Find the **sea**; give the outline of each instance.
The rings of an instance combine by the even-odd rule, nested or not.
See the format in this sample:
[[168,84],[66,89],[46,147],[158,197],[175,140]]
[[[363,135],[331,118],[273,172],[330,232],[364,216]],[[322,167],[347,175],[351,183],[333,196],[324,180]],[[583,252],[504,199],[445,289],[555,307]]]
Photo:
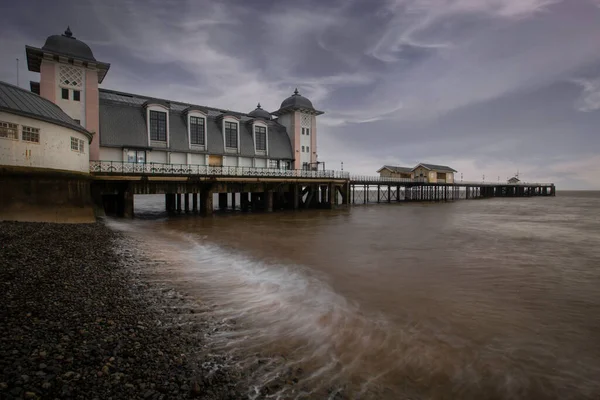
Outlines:
[[204,311],[228,327],[209,338],[211,351],[227,354],[240,365],[256,365],[258,358],[266,365],[247,377],[248,398],[260,398],[261,389],[292,370],[299,376],[298,385],[280,385],[270,398],[291,399],[600,399],[600,191],[559,191],[555,197],[498,198],[437,203],[400,203],[353,206],[334,210],[311,210],[258,213],[227,212],[204,218],[194,215],[168,216],[164,211],[164,196],[135,196],[135,220],[114,220],[109,223],[139,240],[144,251],[154,259],[155,277],[196,299]]

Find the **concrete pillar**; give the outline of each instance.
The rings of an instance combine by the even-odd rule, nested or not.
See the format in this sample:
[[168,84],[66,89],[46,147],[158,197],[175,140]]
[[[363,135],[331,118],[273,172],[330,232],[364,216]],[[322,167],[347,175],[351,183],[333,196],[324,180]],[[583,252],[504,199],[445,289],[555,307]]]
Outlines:
[[194,214],[198,212],[198,194],[196,193],[192,193],[192,210]]
[[219,193],[218,196],[218,206],[220,210],[226,210],[228,205],[228,194],[226,193]]
[[200,212],[202,216],[211,216],[213,212],[213,192],[210,190],[206,189],[202,189],[200,195],[201,202],[200,207]]
[[292,184],[291,183],[290,188],[292,195],[292,206],[295,211],[299,208],[300,198],[300,188],[298,184]]
[[182,194],[178,193],[176,195],[176,211],[179,213],[181,213],[182,210],[181,205],[181,195]]
[[270,212],[274,211],[273,210],[273,191],[271,190],[267,190],[269,191],[264,192],[265,204],[264,209],[265,207],[265,211]]
[[328,195],[327,198],[327,207],[331,209],[331,208],[335,208],[337,204],[337,194],[336,189],[334,183],[330,183],[327,188]]
[[240,195],[240,207],[241,211],[245,212],[248,211],[249,205],[249,197],[248,199],[249,193],[247,192],[242,192]]
[[231,208],[234,212],[236,208],[236,193],[234,192],[232,193],[231,194]]
[[185,213],[189,213],[190,209],[189,198],[189,193],[185,193],[184,195],[183,193],[184,199],[184,209]]
[[166,211],[170,213],[174,212],[175,208],[175,194],[173,193],[168,193],[166,194],[165,195],[165,207]]
[[134,195],[132,191],[126,191],[122,193],[123,215],[123,217],[128,218],[133,218],[134,216]]

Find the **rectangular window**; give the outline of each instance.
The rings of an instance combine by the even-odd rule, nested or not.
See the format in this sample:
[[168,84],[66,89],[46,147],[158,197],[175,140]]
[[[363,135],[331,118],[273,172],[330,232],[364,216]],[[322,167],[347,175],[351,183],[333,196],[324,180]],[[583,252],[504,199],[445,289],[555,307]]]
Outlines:
[[309,146],[306,146],[306,152],[309,153],[310,153]]
[[150,136],[151,140],[156,141],[160,141],[167,142],[167,125],[166,112],[155,111],[151,110],[150,113]]
[[305,134],[308,135],[309,135],[309,133],[310,129],[308,128],[304,128],[305,130]]
[[23,126],[22,129],[22,140],[25,141],[35,143],[39,143],[40,141],[39,129],[31,127]]
[[129,150],[127,153],[127,162],[132,163],[145,163],[145,151],[141,150],[135,151],[137,150]]
[[278,160],[269,160],[269,168],[278,168]]
[[62,99],[68,100],[69,98],[69,90],[65,88],[62,88],[61,92],[62,94]]
[[81,123],[79,119],[74,119],[74,120],[77,124],[81,125]]
[[0,122],[0,138],[17,139],[18,139],[18,128],[17,124],[10,123],[6,122]]
[[82,153],[84,153],[85,145],[85,141],[74,137],[71,137],[71,150],[76,151]]
[[73,90],[73,100],[76,101],[80,101],[80,91],[78,90]]
[[305,133],[305,128],[300,128],[302,129],[301,134],[304,135]]
[[266,146],[266,127],[256,126],[255,129],[255,139],[256,151],[266,151],[267,147]]
[[204,134],[205,125],[204,124],[204,118],[198,117],[190,116],[190,138],[191,144],[196,145],[205,145]]
[[226,147],[229,148],[237,148],[237,127],[238,127],[237,123],[231,122],[225,122],[225,133]]
[[305,146],[302,146],[302,152],[305,152]]

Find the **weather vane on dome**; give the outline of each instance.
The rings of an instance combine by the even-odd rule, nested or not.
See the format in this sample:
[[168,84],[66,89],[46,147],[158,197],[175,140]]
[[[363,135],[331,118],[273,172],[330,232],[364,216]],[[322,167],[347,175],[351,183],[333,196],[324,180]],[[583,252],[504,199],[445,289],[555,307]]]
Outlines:
[[257,109],[261,109],[261,105],[259,102],[257,105]]
[[73,38],[74,39],[74,37],[72,35],[72,33],[70,29],[70,26],[68,26],[63,35],[64,36],[69,38]]
[[294,92],[294,95],[299,95],[299,92],[297,88],[296,88]]

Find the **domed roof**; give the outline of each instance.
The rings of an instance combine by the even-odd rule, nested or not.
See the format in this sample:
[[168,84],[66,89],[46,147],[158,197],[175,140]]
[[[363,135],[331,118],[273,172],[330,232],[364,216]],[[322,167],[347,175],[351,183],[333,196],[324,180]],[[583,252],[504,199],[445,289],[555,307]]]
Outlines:
[[91,60],[96,61],[90,48],[88,45],[72,36],[72,33],[69,26],[63,35],[53,35],[48,37],[42,49],[51,52],[80,59]]
[[262,108],[260,104],[261,103],[258,103],[257,108],[249,113],[248,115],[254,118],[262,118],[268,120],[272,119],[271,118],[271,114],[267,111],[263,109]]
[[293,95],[284,100],[281,104],[280,109],[289,108],[297,108],[314,109],[314,108],[310,100],[299,94],[298,89],[296,88]]

